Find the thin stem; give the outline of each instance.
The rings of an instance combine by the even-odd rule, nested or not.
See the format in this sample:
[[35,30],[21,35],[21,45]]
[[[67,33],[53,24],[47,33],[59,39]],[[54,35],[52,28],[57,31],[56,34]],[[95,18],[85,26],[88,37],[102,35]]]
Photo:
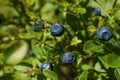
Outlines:
[[113,9],[115,7],[118,0],[115,0],[113,5]]
[[72,15],[77,17],[78,19],[79,17],[79,16],[75,14],[64,10],[60,10],[61,12],[65,12]]
[[[116,27],[119,27],[112,18],[104,9],[102,6],[101,7],[98,1],[94,2],[99,6],[108,17],[112,22],[113,23],[114,23]],[[113,27],[113,26],[112,25],[112,27]]]

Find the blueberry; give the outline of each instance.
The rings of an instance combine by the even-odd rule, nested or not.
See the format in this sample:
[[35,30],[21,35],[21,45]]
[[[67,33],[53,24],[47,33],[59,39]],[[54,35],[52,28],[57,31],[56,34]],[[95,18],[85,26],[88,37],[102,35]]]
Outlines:
[[75,57],[72,52],[67,52],[63,54],[62,57],[62,62],[66,64],[73,63],[75,61]]
[[55,23],[51,26],[50,31],[53,36],[61,36],[64,32],[64,26],[62,24],[58,23]]
[[43,69],[53,70],[53,67],[51,63],[49,62],[45,62],[41,64],[43,65],[40,66],[40,72],[43,73]]
[[111,40],[112,34],[111,28],[110,30],[108,27],[102,26],[102,27],[98,29],[97,34],[98,39],[101,40],[108,41],[110,38]]
[[33,25],[32,28],[34,31],[37,31],[37,27]]
[[45,27],[44,23],[40,21],[35,21],[36,24],[43,28]]
[[101,9],[99,8],[95,8],[94,13],[96,16],[100,16],[101,14]]
[[33,55],[35,53],[31,50],[29,50],[29,55]]

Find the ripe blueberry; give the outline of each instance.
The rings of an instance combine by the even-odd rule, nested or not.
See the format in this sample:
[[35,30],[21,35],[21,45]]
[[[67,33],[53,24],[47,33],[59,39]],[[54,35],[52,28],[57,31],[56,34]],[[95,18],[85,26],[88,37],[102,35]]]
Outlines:
[[94,13],[96,16],[100,16],[101,14],[101,9],[99,8],[95,8]]
[[51,26],[50,31],[53,36],[61,36],[64,32],[64,26],[62,24],[58,23],[55,23]]
[[37,27],[33,25],[32,28],[34,31],[37,31]]
[[42,30],[37,26],[34,26],[33,24],[32,29],[33,31],[38,32]]
[[73,63],[75,61],[75,57],[72,52],[67,52],[63,54],[62,57],[62,62],[66,64]]
[[45,27],[43,26],[45,26],[43,22],[39,21],[35,21],[36,24],[43,28]]
[[31,50],[29,50],[29,55],[33,55],[35,53]]
[[112,34],[111,28],[110,30],[108,27],[102,26],[102,27],[98,29],[97,34],[98,39],[101,40],[108,41],[110,38],[111,40]]
[[53,70],[53,67],[51,63],[49,62],[45,62],[41,64],[43,65],[40,66],[40,72],[43,73],[43,69]]

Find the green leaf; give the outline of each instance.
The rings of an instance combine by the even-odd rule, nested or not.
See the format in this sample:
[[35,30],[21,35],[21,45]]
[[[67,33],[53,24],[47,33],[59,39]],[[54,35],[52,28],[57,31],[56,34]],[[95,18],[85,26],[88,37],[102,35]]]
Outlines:
[[36,68],[36,66],[40,65],[39,59],[35,57],[30,57],[26,59],[22,62],[24,62],[30,64],[34,67],[32,68]]
[[14,79],[15,80],[31,80],[31,77],[28,75],[22,72],[16,72],[14,76],[13,75]]
[[[58,5],[51,3],[47,3],[42,7],[41,11],[41,15],[43,19],[49,21],[49,22],[53,22],[56,21],[56,17],[54,13],[55,13],[55,11],[58,7]],[[54,16],[53,17],[53,15],[54,15]]]
[[0,72],[0,77],[4,75],[4,73],[2,69]]
[[27,71],[31,70],[31,67],[24,65],[17,65],[13,67],[18,71]]
[[14,66],[6,66],[2,69],[3,71],[3,73],[14,73]]
[[15,9],[15,8],[10,6],[4,5],[0,5],[0,14],[4,15],[6,18],[17,17],[21,16],[20,15]]
[[[120,20],[120,14],[119,16],[120,12],[120,9],[119,11],[120,6],[119,5],[118,8],[117,6],[115,10],[114,8],[114,15],[115,19]],[[119,4],[120,4],[119,2],[118,6]]]
[[39,4],[40,2],[40,0],[27,0],[25,4],[25,6],[29,7],[27,8],[32,7],[32,9],[37,10],[35,9],[39,9],[41,4]]
[[75,0],[76,4],[78,4],[82,2],[82,0]]
[[49,3],[49,2],[45,4],[41,11],[43,12],[41,13],[45,13],[53,11],[58,7],[58,5],[51,3]]
[[29,33],[21,33],[20,36],[21,39],[32,39],[33,36]]
[[83,14],[85,14],[86,13],[86,9],[81,7],[78,9],[78,13]]
[[84,51],[88,51],[97,52],[103,52],[103,50],[102,46],[96,44],[91,40],[87,41],[84,45]]
[[101,65],[98,61],[95,65],[94,69],[99,72],[105,72],[105,71],[102,67],[101,69]]
[[39,21],[39,17],[37,16],[35,16],[37,15],[32,12],[27,11],[26,14],[33,20],[38,19]]
[[77,60],[77,65],[80,65],[82,61],[83,58],[81,57],[80,56]]
[[26,3],[26,5],[31,6],[35,3],[35,0],[27,0]]
[[120,60],[120,55],[114,53],[110,53],[104,56],[99,56],[99,58],[103,64],[107,67],[118,68],[120,67],[120,64],[118,64]]
[[[71,15],[73,13],[75,13],[73,15],[77,16],[79,19],[79,14],[85,14],[86,13],[86,9],[80,6],[72,5],[71,4],[69,8]],[[71,13],[71,12],[72,12],[72,13]]]
[[89,34],[88,34],[90,37],[94,35],[96,31],[96,27],[93,25],[89,25],[91,26],[88,26],[87,30]]
[[114,47],[118,45],[116,40],[113,38],[108,41],[108,43],[112,45]]
[[71,43],[72,47],[74,45],[76,45],[82,42],[82,40],[79,40],[77,36],[74,36],[72,39]]
[[114,71],[115,77],[116,75],[117,80],[120,80],[120,69],[115,69]]
[[58,75],[54,72],[50,70],[45,69],[44,68],[43,73],[47,78],[54,80],[58,80]]
[[20,63],[25,56],[28,50],[28,44],[24,41],[18,41],[13,45],[15,46],[12,46],[7,50],[6,55],[7,53],[6,58],[6,64],[8,64],[12,65]]
[[42,47],[42,43],[40,46],[37,42],[38,41],[33,39],[31,42],[32,48],[33,51],[37,58],[45,58],[46,57],[46,53],[47,53],[44,47],[43,48],[44,44]]
[[11,5],[13,5],[12,1],[8,0],[3,1],[1,0],[0,0],[0,4]]
[[[96,0],[95,2],[94,0],[90,0],[90,2],[89,2],[89,6],[93,7],[93,8],[100,7],[100,6],[103,7],[105,11],[108,11],[112,9],[115,1],[115,0]],[[98,4],[100,4],[98,5]],[[99,6],[99,5],[101,5]]]
[[115,0],[97,0],[98,3],[107,11],[111,10],[113,7]]
[[93,69],[92,66],[91,66],[87,64],[82,64],[84,65],[81,65],[82,70],[86,70]]
[[87,80],[88,72],[87,70],[83,71],[82,73],[78,78],[78,80]]
[[96,31],[96,27],[93,25],[89,26],[88,26],[87,30],[90,32],[92,32],[92,33]]

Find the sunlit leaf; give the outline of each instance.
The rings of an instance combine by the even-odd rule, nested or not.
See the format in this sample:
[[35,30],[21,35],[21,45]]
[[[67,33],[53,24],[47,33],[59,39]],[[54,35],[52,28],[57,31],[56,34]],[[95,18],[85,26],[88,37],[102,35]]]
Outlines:
[[120,69],[115,69],[114,73],[117,79],[118,80],[120,80]]
[[84,45],[84,50],[87,51],[99,52],[103,52],[104,51],[101,45],[99,45],[95,44],[92,40],[87,41]]
[[119,68],[120,66],[120,64],[117,63],[120,61],[120,56],[118,54],[112,53],[110,53],[104,56],[99,56],[99,58],[102,62],[102,63],[108,67],[117,68]]
[[58,76],[55,72],[48,70],[44,69],[43,72],[43,74],[48,78],[54,80],[58,80]]
[[[8,58],[6,59],[6,64],[17,64],[20,63],[25,56],[28,50],[28,44],[25,41],[18,41],[18,43],[11,47],[14,47],[13,50],[11,50],[12,48],[9,49],[7,52],[7,54],[6,57]],[[15,49],[15,50],[14,50]],[[10,50],[10,51],[9,50]],[[12,52],[11,52],[12,51]]]
[[84,70],[78,78],[78,80],[87,80],[88,72],[86,69],[85,72]]

